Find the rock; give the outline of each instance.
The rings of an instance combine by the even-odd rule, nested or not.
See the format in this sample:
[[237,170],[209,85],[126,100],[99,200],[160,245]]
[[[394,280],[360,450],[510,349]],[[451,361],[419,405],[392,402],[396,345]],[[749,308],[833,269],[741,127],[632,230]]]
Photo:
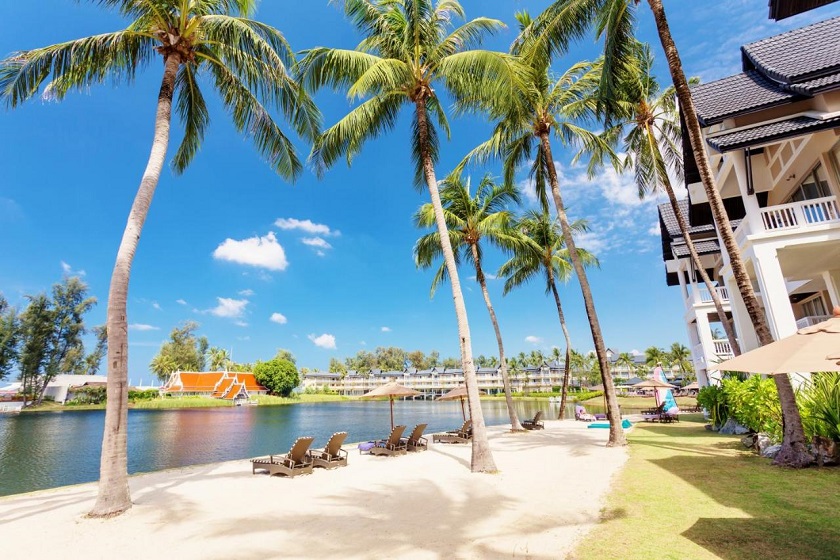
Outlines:
[[741,435],[749,433],[749,429],[746,428],[737,423],[734,418],[730,417],[724,425],[724,426],[720,428],[719,433],[726,435]]
[[772,439],[765,433],[760,433],[756,435],[756,441],[755,445],[759,453],[762,454],[769,447],[773,445]]
[[756,445],[757,434],[749,434],[741,439],[742,444],[747,448],[752,448]]
[[827,465],[835,465],[840,464],[840,444],[829,439],[815,435],[813,444],[808,446],[808,450],[815,458],[816,463],[820,466]]
[[706,430],[711,431],[716,431],[714,426],[711,424],[705,424],[704,427]]
[[761,456],[767,458],[774,459],[781,449],[781,443],[776,445],[772,445],[767,447],[761,452]]

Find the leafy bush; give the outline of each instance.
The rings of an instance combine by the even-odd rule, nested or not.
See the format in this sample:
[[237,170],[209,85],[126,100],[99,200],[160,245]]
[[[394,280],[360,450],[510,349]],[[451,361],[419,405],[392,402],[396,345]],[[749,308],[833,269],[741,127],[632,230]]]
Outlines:
[[840,373],[834,372],[825,372],[812,375],[811,383],[798,393],[798,402],[802,414],[803,426],[808,437],[819,436],[840,442]]
[[722,380],[722,386],[730,414],[740,424],[754,432],[761,432],[766,433],[776,441],[781,441],[783,432],[781,407],[775,383],[772,378],[763,378],[758,375],[754,375],[743,381],[733,378]]
[[159,389],[148,389],[146,390],[129,390],[128,394],[128,398],[130,402],[142,401],[146,401],[155,399],[159,398],[160,394]]
[[295,364],[288,360],[275,357],[274,359],[265,362],[259,361],[255,364],[253,372],[258,383],[267,388],[271,394],[287,397],[291,394],[292,390],[300,383],[299,375]]
[[105,402],[106,398],[106,386],[85,386],[74,390],[73,393],[74,398],[65,404],[70,406],[84,404],[100,404]]
[[712,424],[717,427],[723,426],[729,417],[729,408],[726,400],[726,396],[722,387],[715,385],[711,385],[700,388],[697,399],[699,405],[708,411]]

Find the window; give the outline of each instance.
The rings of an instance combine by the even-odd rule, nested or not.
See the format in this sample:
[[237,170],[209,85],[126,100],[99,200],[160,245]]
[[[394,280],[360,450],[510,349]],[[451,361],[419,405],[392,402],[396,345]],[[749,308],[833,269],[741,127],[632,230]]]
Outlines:
[[806,175],[804,179],[791,195],[788,202],[799,202],[831,196],[830,189],[825,171],[820,163],[810,172]]
[[827,315],[825,305],[822,296],[818,296],[813,299],[806,301],[802,303],[802,308],[806,316],[823,316]]

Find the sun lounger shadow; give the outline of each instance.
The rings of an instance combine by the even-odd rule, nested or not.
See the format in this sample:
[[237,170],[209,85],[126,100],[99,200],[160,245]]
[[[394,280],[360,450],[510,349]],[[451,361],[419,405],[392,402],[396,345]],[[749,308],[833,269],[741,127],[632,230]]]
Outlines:
[[251,460],[252,464],[252,474],[259,470],[266,470],[271,476],[276,475],[284,475],[289,477],[293,477],[302,474],[311,474],[313,467],[313,460],[309,453],[309,448],[314,438],[312,437],[299,437],[292,446],[288,454],[284,455],[271,455],[267,457],[256,458]]
[[438,443],[468,443],[472,437],[472,424],[471,420],[466,420],[460,429],[438,434],[433,434],[433,442]]
[[346,466],[348,461],[348,455],[347,451],[341,448],[342,445],[347,436],[347,432],[338,432],[333,434],[327,443],[324,449],[311,451],[310,454],[312,458],[314,467],[320,467],[328,469],[336,468]]
[[376,442],[374,447],[370,449],[369,453],[373,455],[392,456],[407,454],[407,446],[406,442],[402,440],[402,434],[406,428],[405,424],[394,427],[387,440],[380,440]]

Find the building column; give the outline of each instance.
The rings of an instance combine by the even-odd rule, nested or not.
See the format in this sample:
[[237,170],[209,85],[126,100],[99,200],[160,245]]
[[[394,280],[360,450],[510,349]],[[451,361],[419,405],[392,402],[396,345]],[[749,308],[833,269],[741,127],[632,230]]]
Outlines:
[[733,276],[728,276],[723,279],[729,294],[731,311],[734,325],[742,353],[760,347],[758,339],[737,285]]
[[[837,287],[840,286],[840,270],[829,270],[822,273],[822,277],[829,295],[830,300],[830,304],[832,308],[840,306],[840,289]],[[829,309],[827,313],[831,314],[833,310]]]
[[776,340],[792,335],[797,331],[796,322],[790,302],[786,284],[778,258],[777,251],[771,247],[753,247],[755,258],[754,264],[757,278],[763,298],[765,313],[771,332]]
[[733,158],[733,169],[735,173],[739,188],[746,212],[745,220],[749,223],[750,228],[750,232],[756,233],[764,230],[760,209],[757,198],[754,194],[750,195],[748,191],[748,176],[746,164],[746,155],[744,150],[737,150],[728,155]]
[[[709,373],[716,370],[717,357],[715,351],[713,339],[708,314],[699,312],[696,316],[696,327],[697,333],[703,352],[703,359],[705,367],[705,375],[698,371],[698,383],[705,385],[709,383]],[[701,375],[706,378],[705,383],[701,383]]]

